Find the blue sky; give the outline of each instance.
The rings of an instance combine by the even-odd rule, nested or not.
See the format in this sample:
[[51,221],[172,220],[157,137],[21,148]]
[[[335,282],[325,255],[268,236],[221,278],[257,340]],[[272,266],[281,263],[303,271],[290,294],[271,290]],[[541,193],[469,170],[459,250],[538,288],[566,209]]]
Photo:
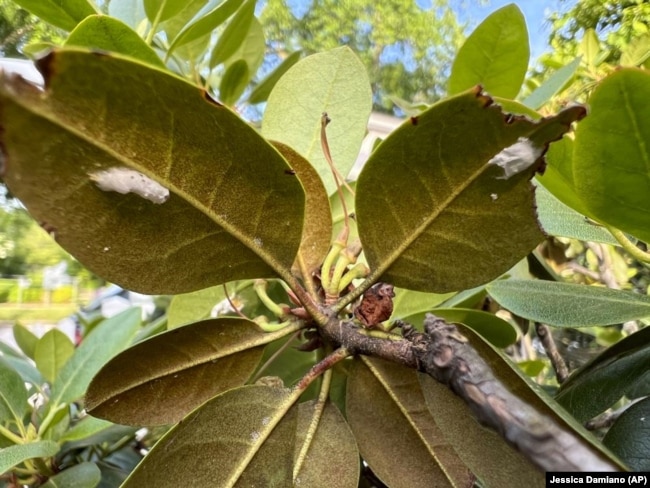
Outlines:
[[[547,42],[550,31],[550,25],[545,20],[550,12],[557,11],[567,11],[577,0],[449,0],[449,3],[457,14],[459,21],[468,24],[467,34],[492,12],[510,3],[515,3],[522,11],[526,19],[529,33],[531,48],[531,63],[534,63],[541,54],[546,51],[548,46]],[[302,15],[309,7],[311,0],[286,0],[288,4],[297,16]],[[426,8],[431,5],[431,0],[415,0],[420,5]]]

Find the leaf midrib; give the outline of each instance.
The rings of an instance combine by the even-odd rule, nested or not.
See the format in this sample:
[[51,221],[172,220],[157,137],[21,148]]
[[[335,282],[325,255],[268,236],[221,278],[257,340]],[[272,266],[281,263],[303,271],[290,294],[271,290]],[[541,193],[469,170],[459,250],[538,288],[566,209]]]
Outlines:
[[[190,204],[198,211],[207,216],[214,222],[243,245],[259,257],[284,279],[290,277],[290,268],[291,264],[287,267],[272,255],[253,243],[254,237],[249,237],[223,219],[219,218],[218,214],[212,211],[199,201],[184,191],[169,182],[159,180],[159,176],[128,158],[118,153],[102,141],[94,139],[72,125],[66,125],[65,121],[61,120],[47,107],[41,112],[30,103],[23,103],[21,99],[17,98],[10,94],[5,89],[3,94],[0,90],[0,96],[23,108],[34,116],[45,120],[80,139],[91,146],[99,149],[128,168],[140,172],[163,186]],[[31,102],[31,97],[24,97]]]
[[[421,434],[420,430],[413,421],[411,416],[397,396],[393,392],[389,385],[385,382],[383,377],[366,356],[361,356],[365,366],[369,368],[373,375],[382,386],[386,392],[398,407],[402,414],[414,431],[434,460],[452,486],[457,486],[443,463],[439,460],[437,455],[427,441]],[[435,422],[432,417],[432,422]]]
[[111,399],[126,392],[134,390],[151,382],[156,380],[163,379],[171,375],[175,374],[200,366],[204,365],[216,359],[220,359],[262,346],[287,335],[287,331],[281,330],[273,333],[260,334],[255,340],[247,342],[238,346],[230,348],[227,352],[222,351],[199,361],[186,363],[181,367],[172,368],[167,370],[163,373],[156,375],[151,375],[139,382],[133,382],[120,390],[114,389],[112,393],[97,401],[96,408]]
[[468,178],[458,187],[452,191],[448,198],[444,201],[418,227],[391,252],[384,256],[381,264],[369,275],[368,280],[375,281],[387,271],[394,263],[427,229],[444,211],[487,170],[489,165],[487,162],[482,165]]

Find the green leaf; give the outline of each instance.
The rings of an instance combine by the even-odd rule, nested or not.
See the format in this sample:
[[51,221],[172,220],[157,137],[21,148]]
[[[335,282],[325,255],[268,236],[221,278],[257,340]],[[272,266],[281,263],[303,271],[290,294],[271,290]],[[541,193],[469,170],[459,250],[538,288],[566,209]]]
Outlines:
[[165,68],[164,64],[152,48],[134,31],[128,26],[119,20],[105,15],[93,15],[86,18],[76,26],[64,44],[66,46],[75,46],[118,53],[131,57],[160,68]]
[[[308,438],[308,430],[313,419],[316,404],[315,400],[299,404],[296,431],[296,441],[294,463],[304,442],[309,442],[309,450],[297,474],[294,467],[294,486],[304,486],[312,488],[321,488],[342,487],[357,488],[359,481],[359,454],[354,436],[344,417],[333,403],[327,401],[312,438]],[[336,469],[331,468],[336,465]]]
[[15,422],[21,425],[28,406],[28,394],[23,380],[19,374],[6,362],[4,357],[0,357],[0,377],[2,380],[0,383],[0,424],[7,422]]
[[628,408],[616,421],[608,431],[603,439],[603,443],[616,454],[634,471],[650,471],[650,445],[648,441],[650,437],[650,399],[646,398]]
[[[1,359],[3,360],[17,372],[25,382],[31,383],[39,386],[43,384],[44,380],[38,370],[28,358],[20,357],[5,353]],[[0,343],[0,349],[5,352],[4,344]]]
[[54,456],[59,450],[58,443],[51,441],[38,441],[25,444],[15,445],[0,450],[0,473],[7,473],[13,467],[20,464],[26,460],[34,458],[46,458]]
[[84,439],[86,439],[99,433],[104,431],[113,425],[113,424],[107,421],[89,416],[87,416],[65,432],[59,440],[60,443],[78,441]]
[[524,456],[507,444],[499,434],[480,425],[464,401],[451,392],[447,387],[437,382],[427,375],[418,374],[424,398],[430,414],[441,431],[441,436],[457,454],[470,472],[474,473],[488,487],[511,486],[543,487],[545,482],[543,473],[539,472]]
[[[517,331],[513,325],[498,317],[490,313],[484,311],[461,308],[432,308],[427,311],[450,322],[457,323],[461,323],[474,330],[496,347],[503,348],[510,346],[517,340]],[[408,316],[403,319],[421,329],[426,313],[422,312]]]
[[219,97],[221,102],[228,106],[233,106],[241,96],[247,85],[250,79],[250,71],[245,60],[241,59],[231,64],[226,70],[219,86]]
[[85,338],[69,360],[68,360],[52,385],[50,404],[57,405],[64,403],[69,403],[82,397],[86,391],[93,377],[103,366],[107,362],[130,343],[140,325],[141,312],[139,308],[131,308],[102,322]]
[[221,392],[241,385],[246,382],[256,368],[263,353],[263,345],[269,341],[269,335],[263,332],[252,322],[237,318],[221,318],[192,324],[157,335],[126,350],[107,363],[93,379],[86,394],[86,407],[91,415],[122,424],[131,425],[159,425],[177,422],[199,405]]
[[[94,432],[89,432],[87,436],[82,438],[68,441],[63,444],[62,449],[65,452],[70,452],[87,447],[101,445],[110,445],[115,444],[126,438],[134,438],[138,429],[133,427],[122,426],[109,423],[109,426]],[[102,421],[99,419],[92,419],[98,421]]]
[[[118,57],[66,50],[53,53],[39,64],[48,79],[46,94],[33,90],[20,79],[5,80],[5,88],[0,91],[0,119],[2,146],[11,166],[4,179],[14,194],[27,206],[33,217],[55,228],[58,242],[95,273],[126,288],[150,294],[187,292],[235,279],[273,277],[276,271],[287,276],[300,244],[304,209],[304,192],[298,180],[285,172],[290,168],[281,155],[233,112],[207,99],[204,92],[170,74]],[[36,134],[43,134],[51,144],[33,144]],[[57,188],[57,192],[42,192],[43,183]],[[171,191],[168,201],[161,185]],[[138,171],[152,180],[143,180]],[[111,189],[132,193],[121,194]]]
[[[264,354],[260,362],[262,366],[266,365],[265,369],[261,373],[258,371],[255,376],[256,378],[259,373],[268,377],[277,377],[282,379],[284,385],[294,385],[302,378],[319,359],[318,351],[302,351],[297,348],[306,342],[300,339],[289,339],[285,337],[268,344],[264,350]],[[301,399],[304,400],[316,398],[318,394],[320,384],[320,380],[316,379],[307,389],[303,394]],[[290,342],[284,351],[278,357],[276,354],[287,342],[288,339]],[[268,365],[265,364],[273,357],[273,361]]]
[[38,341],[38,337],[34,334],[25,326],[17,322],[13,327],[13,335],[16,342],[19,347],[26,356],[32,359],[34,358],[34,353],[36,345]]
[[75,26],[87,16],[98,13],[92,3],[87,0],[68,0],[64,1],[58,0],[17,0],[14,2],[40,19],[64,30],[69,31],[73,30]]
[[294,64],[300,60],[303,51],[295,51],[285,58],[280,65],[267,75],[264,79],[259,82],[251,92],[248,98],[248,103],[253,104],[266,102],[272,90],[281,78]]
[[200,16],[193,22],[187,25],[173,40],[168,50],[168,55],[178,48],[209,34],[231,17],[239,8],[243,4],[244,0],[226,0],[204,15]]
[[645,241],[650,241],[650,212],[646,196],[650,190],[650,150],[647,143],[650,138],[650,74],[642,70],[628,68],[619,70],[599,83],[589,100],[590,116],[576,129],[572,168],[576,191],[579,197],[596,219],[633,235]]
[[[534,195],[528,180],[543,161],[541,156],[549,142],[560,138],[572,122],[584,116],[584,108],[576,106],[534,123],[524,116],[505,115],[486,95],[475,89],[438,103],[399,127],[373,153],[358,178],[355,205],[360,238],[371,270],[371,278],[413,290],[442,293],[473,287],[498,277],[531,251],[544,238],[537,225],[534,209]],[[522,155],[511,158],[510,153]]]
[[610,233],[600,226],[592,224],[582,215],[559,200],[542,185],[536,185],[536,202],[537,214],[541,227],[547,235],[568,237],[584,241],[599,242],[620,246],[618,242]]
[[487,288],[490,295],[505,308],[521,317],[558,327],[581,327],[617,324],[650,316],[650,297],[630,292],[594,286],[536,280],[500,280],[489,284]]
[[573,176],[573,165],[574,141],[572,137],[565,136],[560,140],[551,145],[546,155],[547,165],[543,175],[537,175],[537,180],[559,200],[566,205],[578,212],[593,219],[593,215],[589,211],[576,192]]
[[329,200],[323,182],[314,168],[308,161],[295,151],[285,144],[271,141],[292,167],[305,190],[306,197],[305,206],[305,217],[301,244],[292,268],[294,275],[300,276],[305,280],[312,279],[313,274],[319,270],[330,246],[332,227],[332,218]]
[[598,56],[601,50],[600,46],[600,42],[594,28],[587,28],[579,46],[579,50],[587,66],[593,68],[598,64],[597,61]]
[[529,360],[527,361],[521,361],[517,363],[518,367],[522,370],[522,372],[528,376],[533,378],[539,375],[543,371],[546,366],[545,362],[541,360]]
[[[362,456],[378,477],[388,486],[415,488],[420,487],[471,486],[472,475],[445,439],[435,421],[428,412],[415,371],[377,359],[362,357],[356,360],[348,379],[346,409],[347,417],[358,444]],[[406,458],[399,453],[408,453]]]
[[416,313],[429,311],[433,308],[439,305],[455,295],[455,293],[441,294],[436,294],[396,288],[394,291],[395,295],[393,302],[393,312],[391,318],[392,320],[399,319],[403,319]]
[[209,63],[210,69],[215,67],[227,60],[239,49],[249,30],[253,21],[256,0],[247,0],[238,10],[224,30],[221,34],[218,41],[212,52]]
[[242,488],[253,486],[292,486],[292,467],[296,421],[296,409],[289,409],[296,399],[290,390],[263,386],[247,386],[225,392],[209,401],[186,417],[184,421],[170,430],[147,455],[121,487],[134,488],[161,486],[185,486],[190,479],[194,486],[230,486]]
[[54,382],[60,370],[68,360],[74,353],[74,345],[64,333],[57,329],[52,329],[40,338],[36,345],[34,357],[35,362],[38,369],[46,380],[51,383]]
[[329,51],[313,55],[299,61],[287,71],[277,83],[269,96],[262,124],[262,135],[269,139],[284,143],[296,150],[314,166],[323,180],[328,194],[332,194],[337,187],[321,148],[321,115],[325,111],[332,120],[327,129],[327,137],[333,161],[341,174],[347,175],[355,162],[366,133],[368,120],[372,106],[372,95],[366,69],[356,55],[346,46]]
[[522,85],[528,66],[530,53],[528,35],[524,16],[516,5],[510,4],[494,12],[481,23],[467,39],[461,48],[453,64],[449,81],[448,94],[456,94],[479,84],[492,95],[513,99],[517,96]]
[[247,63],[251,76],[256,73],[263,61],[266,49],[266,45],[263,28],[257,18],[253,17],[249,27],[248,31],[240,41],[239,47],[229,58],[224,61],[224,65],[228,67],[237,60],[244,59]]
[[41,485],[42,488],[94,488],[100,483],[101,477],[101,472],[95,463],[89,462],[83,462],[67,469],[49,478],[47,482]]
[[[193,292],[184,294],[176,295],[171,301],[167,311],[168,319],[168,329],[173,329],[179,326],[209,318],[214,307],[226,299],[225,293],[223,285],[216,286]],[[236,295],[240,290],[238,286],[234,288],[227,285],[232,298],[233,294]],[[252,286],[252,281],[249,280],[244,282],[247,287]]]
[[650,362],[650,328],[646,327],[611,346],[598,356],[578,370],[573,373],[567,381],[563,383],[556,397],[557,401],[574,415],[581,422],[587,421],[613,405],[632,388],[639,382],[643,381]]
[[221,3],[220,0],[186,0],[184,3],[183,8],[175,15],[166,21],[161,26],[165,33],[167,40],[170,41],[174,40],[183,29],[196,19],[200,18],[203,14],[208,12],[216,3]]
[[572,79],[580,65],[582,59],[579,55],[571,62],[556,71],[540,86],[522,101],[523,104],[533,109],[537,110],[550,100],[554,96],[561,91],[564,86]]
[[620,65],[634,67],[642,65],[650,56],[650,33],[646,33],[638,37],[631,39],[629,43],[622,48],[622,52],[620,60]]
[[[427,375],[419,374],[423,392],[429,410],[448,441],[474,474],[488,486],[544,486],[544,474],[531,464],[529,460],[509,446],[499,434],[483,427],[478,423],[466,403],[457,396],[447,387],[437,382]],[[523,401],[556,423],[562,429],[572,434],[578,443],[582,444],[602,460],[603,465],[609,465],[612,469],[621,468],[617,462],[587,430],[553,400],[535,383],[525,376],[507,356],[497,350],[469,328],[459,325],[459,330],[463,336],[467,338],[480,357],[486,362],[497,380]]]
[[144,8],[148,19],[152,22],[163,22],[174,16],[186,6],[188,0],[143,0]]

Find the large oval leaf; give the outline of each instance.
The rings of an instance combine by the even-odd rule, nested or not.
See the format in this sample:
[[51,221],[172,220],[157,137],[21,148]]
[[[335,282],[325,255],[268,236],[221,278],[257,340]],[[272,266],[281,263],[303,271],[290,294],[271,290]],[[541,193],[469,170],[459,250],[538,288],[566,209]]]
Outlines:
[[269,97],[264,114],[262,133],[267,138],[284,143],[296,150],[314,166],[323,180],[328,194],[332,194],[336,187],[331,171],[321,149],[321,113],[327,112],[332,121],[327,128],[327,137],[333,160],[340,173],[346,176],[356,160],[365,134],[372,105],[372,95],[366,69],[354,53],[347,46],[310,56],[293,65],[276,84]]
[[[309,446],[306,456],[298,470],[294,467],[294,487],[303,486],[311,488],[357,488],[359,477],[359,454],[354,436],[344,417],[333,403],[326,402],[315,431],[310,439],[308,432],[317,405],[315,401],[310,401],[299,404],[296,431],[296,441],[295,454],[298,455],[303,443],[308,442]],[[336,469],[331,468],[336,465]]]
[[[443,436],[438,426],[427,410],[415,371],[377,359],[363,357],[356,360],[348,380],[346,402],[346,413],[364,459],[380,479],[393,488],[439,487],[452,486],[470,486],[473,476]],[[406,452],[407,456],[399,455]]]
[[650,368],[650,328],[646,327],[613,345],[580,369],[574,372],[567,381],[563,383],[555,399],[579,420],[585,422],[612,406],[625,395],[630,389],[643,382]]
[[11,446],[0,450],[0,473],[4,473],[8,472],[10,468],[19,464],[26,460],[33,458],[45,458],[53,456],[59,451],[59,447],[57,443],[52,441],[39,441],[29,443]]
[[573,176],[579,197],[596,218],[646,241],[650,241],[650,207],[647,196],[650,191],[650,149],[647,142],[650,138],[650,74],[643,70],[628,68],[616,72],[601,82],[594,91],[589,101],[591,112],[589,118],[577,128],[573,158]]
[[92,15],[83,20],[74,30],[66,40],[64,45],[98,49],[118,53],[135,58],[157,67],[164,68],[164,64],[153,49],[131,28],[119,20],[105,15]]
[[360,174],[357,184],[356,209],[359,233],[374,280],[382,280],[403,288],[440,293],[469,288],[494,279],[514,265],[543,239],[535,218],[533,189],[528,181],[542,162],[542,155],[549,142],[560,138],[572,122],[584,116],[584,107],[572,107],[555,116],[534,122],[524,117],[506,114],[476,87],[470,91],[438,103],[401,126],[379,145]]
[[519,92],[527,70],[530,53],[528,35],[524,16],[516,5],[510,4],[496,11],[486,18],[472,33],[461,48],[454,62],[449,80],[449,94],[456,94],[480,83],[491,95],[514,99]]
[[210,398],[225,390],[242,385],[254,371],[263,353],[263,346],[269,337],[252,322],[237,318],[222,318],[204,321],[173,329],[136,345],[118,355],[95,376],[86,393],[86,407],[91,414],[117,423],[131,425],[157,425],[177,422],[189,412]]
[[160,488],[186,486],[189,479],[195,487],[211,487],[292,486],[292,470],[296,429],[296,409],[290,409],[296,398],[290,390],[263,386],[248,386],[226,392],[214,398],[192,413],[182,422],[168,432],[156,445],[124,483],[121,488],[162,487]]
[[491,296],[505,308],[522,317],[554,326],[567,327],[581,327],[617,324],[650,316],[650,297],[630,292],[599,287],[537,280],[499,280],[488,285],[487,289]]
[[332,230],[332,216],[329,199],[322,181],[315,169],[307,160],[287,145],[271,141],[274,145],[291,165],[306,191],[305,212],[305,218],[302,239],[292,270],[296,276],[302,276],[303,280],[313,280],[313,273],[319,269],[329,249]]
[[631,406],[616,420],[603,439],[603,443],[620,457],[634,471],[646,471],[650,470],[650,430],[650,399],[646,398]]
[[81,21],[86,17],[97,13],[93,4],[87,0],[67,0],[63,2],[59,0],[17,0],[16,3],[36,16],[40,19],[64,30],[70,31]]
[[[282,156],[230,110],[207,99],[204,92],[168,73],[118,57],[69,50],[55,52],[39,63],[48,83],[44,95],[16,78],[6,79],[0,94],[0,121],[6,166],[5,182],[38,220],[53,228],[58,242],[96,273],[127,288],[153,294],[186,292],[235,279],[273,276],[273,271],[288,274],[300,243],[304,209],[304,191]],[[172,193],[165,202],[165,187]]]

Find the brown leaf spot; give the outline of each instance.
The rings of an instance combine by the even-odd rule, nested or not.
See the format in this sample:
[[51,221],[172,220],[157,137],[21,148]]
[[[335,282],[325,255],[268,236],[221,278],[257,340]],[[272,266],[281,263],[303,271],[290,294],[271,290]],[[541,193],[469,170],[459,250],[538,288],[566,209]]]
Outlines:
[[413,116],[409,118],[412,125],[417,126],[419,121],[419,119],[417,116]]
[[287,175],[296,175],[296,171],[292,169],[287,169],[283,172]]
[[203,99],[212,104],[213,104],[218,107],[223,107],[223,104],[222,104],[210,96],[210,95],[207,91],[203,90],[201,91]]

